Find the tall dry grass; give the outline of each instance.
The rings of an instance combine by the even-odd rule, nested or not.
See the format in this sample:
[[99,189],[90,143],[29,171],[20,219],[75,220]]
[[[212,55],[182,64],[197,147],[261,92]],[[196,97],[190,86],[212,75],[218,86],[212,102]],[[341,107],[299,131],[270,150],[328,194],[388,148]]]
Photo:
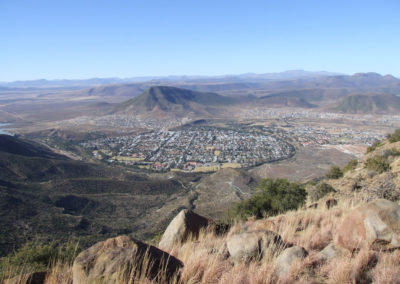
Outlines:
[[[233,284],[290,283],[400,283],[400,251],[386,252],[377,252],[363,249],[353,254],[345,250],[341,250],[338,256],[328,260],[320,259],[319,251],[333,241],[338,225],[349,210],[364,202],[362,197],[358,196],[354,199],[339,200],[338,206],[328,210],[324,205],[322,200],[318,209],[302,209],[277,216],[262,221],[248,220],[245,225],[254,225],[258,230],[263,227],[280,234],[285,241],[306,248],[309,254],[306,258],[294,262],[291,266],[290,273],[283,279],[278,279],[275,270],[275,261],[280,252],[274,247],[268,248],[264,254],[262,260],[253,260],[248,263],[235,263],[229,256],[226,245],[227,235],[217,236],[209,231],[202,231],[197,238],[191,238],[187,241],[167,249],[167,252],[181,260],[185,264],[179,275],[174,275],[173,279],[167,280],[165,271],[161,271],[156,277],[150,275],[147,267],[151,264],[149,259],[143,261],[139,267],[131,267],[128,274],[122,268],[117,282],[124,283],[174,283],[179,284],[210,283]],[[49,269],[46,283],[72,283],[71,263],[56,262]],[[232,226],[232,231],[239,231],[243,224],[239,223]]]

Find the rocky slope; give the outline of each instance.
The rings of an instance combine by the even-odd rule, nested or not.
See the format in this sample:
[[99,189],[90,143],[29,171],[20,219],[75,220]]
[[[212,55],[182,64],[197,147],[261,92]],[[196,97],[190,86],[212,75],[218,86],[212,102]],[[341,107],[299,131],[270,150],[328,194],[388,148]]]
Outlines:
[[[398,283],[400,259],[400,207],[399,203],[400,143],[386,141],[375,144],[363,158],[344,167],[344,177],[320,181],[334,188],[317,200],[312,192],[322,187],[312,184],[308,184],[309,199],[306,205],[300,209],[275,216],[257,220],[252,218],[234,224],[229,228],[220,225],[189,210],[183,210],[173,219],[163,235],[159,244],[161,250],[126,236],[122,236],[101,242],[80,253],[75,260],[68,278],[73,279],[73,283],[85,283],[90,280],[108,283],[130,283],[131,281],[143,283]],[[55,283],[53,279],[60,279],[60,271],[53,269],[46,273],[46,283]]]

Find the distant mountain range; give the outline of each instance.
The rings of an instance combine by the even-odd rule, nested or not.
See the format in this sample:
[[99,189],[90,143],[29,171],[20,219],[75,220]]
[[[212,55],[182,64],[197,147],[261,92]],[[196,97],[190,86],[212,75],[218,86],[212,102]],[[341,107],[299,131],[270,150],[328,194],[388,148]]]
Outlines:
[[[349,113],[365,113],[398,112],[400,98],[395,95],[400,93],[400,81],[392,76],[383,76],[373,73],[357,74],[351,76],[338,76],[290,81],[279,81],[273,82],[274,85],[281,84],[286,88],[277,88],[265,96],[245,95],[239,95],[223,96],[214,92],[201,92],[188,89],[169,86],[156,86],[148,88],[142,94],[120,104],[114,108],[114,112],[145,114],[155,117],[161,117],[166,115],[183,116],[190,114],[213,116],[217,114],[222,110],[226,111],[228,107],[244,105],[248,107],[285,107],[308,108],[319,108],[330,111]],[[289,88],[290,84],[295,85],[303,84],[304,88],[299,87]],[[214,83],[206,86],[216,87]]]
[[125,78],[97,78],[70,80],[66,79],[48,80],[44,79],[6,82],[0,82],[0,87],[15,88],[44,88],[79,87],[99,86],[103,85],[116,84],[135,82],[143,82],[155,80],[158,81],[170,81],[175,82],[179,81],[218,80],[277,80],[284,80],[288,79],[317,77],[338,75],[339,73],[320,71],[315,72],[300,70],[292,70],[283,72],[259,74],[250,73],[235,75],[209,76],[148,76]]
[[[42,82],[47,86],[57,86],[46,83],[52,82],[61,86],[65,84],[89,84],[85,86],[52,90],[42,89],[37,95],[28,88],[15,89],[9,86],[29,86],[29,81],[26,85],[22,82],[11,83],[5,87],[0,87],[0,92],[9,96],[1,102],[6,103],[28,100],[35,102],[42,102],[84,103],[91,104],[94,111],[101,104],[102,109],[98,109],[99,114],[104,113],[103,108],[107,113],[125,113],[132,112],[150,117],[164,117],[166,113],[175,116],[185,117],[194,115],[201,116],[212,116],[224,111],[229,114],[228,107],[241,105],[264,107],[288,107],[311,108],[341,112],[353,112],[358,113],[370,110],[374,112],[380,112],[379,104],[375,107],[354,108],[342,106],[350,103],[350,99],[341,101],[341,106],[337,105],[340,100],[351,95],[367,95],[371,96],[390,95],[396,96],[400,94],[400,80],[390,75],[383,76],[376,73],[358,73],[351,76],[333,74],[326,72],[309,72],[300,70],[265,74],[244,74],[235,76],[193,77],[181,76],[161,77],[145,77],[139,78],[147,81],[126,83],[124,79],[114,79],[67,80],[49,81],[43,80],[35,81],[39,87]],[[388,107],[387,112],[394,112],[396,107]],[[104,102],[117,105],[108,107]],[[352,106],[355,99],[351,98]]]

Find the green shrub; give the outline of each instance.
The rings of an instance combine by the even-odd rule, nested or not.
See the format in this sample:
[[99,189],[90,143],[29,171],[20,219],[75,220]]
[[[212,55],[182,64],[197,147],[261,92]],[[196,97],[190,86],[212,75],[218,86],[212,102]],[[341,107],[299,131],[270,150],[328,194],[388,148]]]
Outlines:
[[373,152],[376,148],[382,145],[382,142],[381,141],[377,141],[375,142],[370,146],[367,148],[367,153]]
[[19,249],[13,254],[0,259],[0,278],[8,277],[12,277],[14,272],[18,273],[21,271],[43,271],[47,269],[57,262],[62,263],[72,263],[72,262],[80,251],[79,245],[69,242],[64,245],[57,247],[55,243],[38,245],[32,242],[28,242]]
[[389,142],[393,143],[396,142],[400,141],[400,129],[396,129],[394,133],[388,135]]
[[270,215],[274,215],[298,208],[304,204],[306,199],[307,194],[303,186],[297,183],[292,183],[285,179],[262,179],[255,193],[251,198],[234,205],[228,212],[230,219],[244,219],[251,216],[259,218]]
[[373,156],[375,157],[368,158],[366,162],[366,168],[370,170],[378,172],[378,173],[382,173],[389,170],[390,169],[390,165],[386,157],[382,156]]
[[326,175],[327,178],[330,179],[337,179],[343,176],[343,172],[341,171],[340,167],[339,167],[335,165],[333,165],[330,169]]
[[392,148],[392,149],[385,150],[383,153],[383,156],[387,158],[391,156],[400,156],[400,151],[396,149]]
[[351,170],[355,169],[358,164],[358,162],[355,158],[354,160],[352,160],[345,166],[344,166],[342,170],[343,174]]
[[336,190],[330,185],[326,183],[321,183],[317,185],[316,188],[310,191],[310,195],[311,199],[313,202],[317,201],[325,196],[329,193],[334,192],[336,192]]
[[318,183],[314,180],[310,180],[309,182],[308,180],[308,184],[314,186],[318,185],[316,184]]

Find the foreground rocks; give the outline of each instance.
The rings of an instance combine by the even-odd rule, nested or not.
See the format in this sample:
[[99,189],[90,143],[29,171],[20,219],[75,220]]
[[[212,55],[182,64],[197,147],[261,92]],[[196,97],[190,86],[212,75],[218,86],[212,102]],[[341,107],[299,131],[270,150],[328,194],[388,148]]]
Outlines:
[[350,211],[338,228],[336,240],[337,244],[351,251],[353,251],[362,247],[368,247],[374,250],[388,250],[398,248],[400,247],[400,206],[396,203],[383,199],[378,199],[374,201],[361,206]]
[[328,245],[322,250],[317,255],[319,259],[323,261],[327,261],[333,259],[333,258],[338,257],[342,255],[342,252],[332,243]]
[[162,249],[170,249],[173,245],[182,243],[191,237],[198,237],[200,230],[215,226],[215,224],[213,221],[197,214],[190,210],[184,209],[176,216],[174,218],[168,226],[164,233],[160,242],[159,243],[159,247]]
[[290,269],[291,266],[295,261],[300,260],[308,256],[308,252],[302,247],[298,246],[294,246],[284,250],[278,257],[276,260],[275,265],[275,272],[279,278],[283,278],[288,276]]
[[271,231],[253,231],[251,232],[246,232],[238,233],[230,235],[227,239],[227,247],[230,255],[234,261],[238,262],[242,261],[247,262],[254,259],[261,259],[265,254],[268,250],[273,253],[282,249],[285,245],[281,237],[277,234]]
[[[140,277],[140,272],[147,270],[147,276],[151,279],[156,279],[157,282],[167,282],[183,267],[183,263],[176,258],[157,248],[133,239],[127,236],[119,236],[96,244],[78,255],[73,264],[73,284],[94,283],[120,283],[127,282],[135,277]],[[165,271],[165,275],[161,275],[159,271]]]
[[291,245],[283,241],[280,235],[272,231],[275,225],[272,221],[264,219],[262,220],[249,220],[242,225],[232,227],[227,236],[226,242],[229,253],[232,259],[236,262],[240,261],[247,262],[254,259],[261,259],[267,252],[270,254],[275,254],[288,247]]

